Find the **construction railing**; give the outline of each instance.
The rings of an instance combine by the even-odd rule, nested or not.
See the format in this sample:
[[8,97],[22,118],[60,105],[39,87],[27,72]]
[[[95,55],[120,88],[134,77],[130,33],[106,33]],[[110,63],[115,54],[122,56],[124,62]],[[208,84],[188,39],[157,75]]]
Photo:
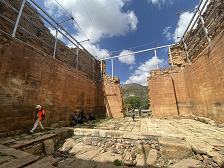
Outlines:
[[[224,5],[222,0],[212,0],[208,5],[209,0],[205,0],[203,4],[203,0],[201,0],[198,6],[194,9],[195,11],[193,16],[179,43],[180,44],[184,46],[184,47],[188,62],[192,62],[197,55],[207,46],[210,45],[210,41],[214,38],[217,33],[221,31],[224,27],[224,21],[223,23],[224,17]],[[207,8],[208,9],[204,10],[205,9],[207,4],[208,4]],[[184,13],[182,12],[181,12],[177,14]]]
[[[94,76],[95,72],[94,67],[96,63],[96,60],[76,39],[64,28],[63,28],[62,24],[68,21],[74,21],[74,18],[70,18],[66,20],[59,23],[56,21],[44,10],[33,0],[0,0],[0,16],[1,20],[0,31],[16,39],[21,41],[34,48],[62,62],[67,65],[76,69],[82,72],[90,78],[95,79]],[[56,33],[54,35],[51,34],[51,31]],[[75,47],[71,49],[68,45]],[[89,41],[87,39],[83,41]]]

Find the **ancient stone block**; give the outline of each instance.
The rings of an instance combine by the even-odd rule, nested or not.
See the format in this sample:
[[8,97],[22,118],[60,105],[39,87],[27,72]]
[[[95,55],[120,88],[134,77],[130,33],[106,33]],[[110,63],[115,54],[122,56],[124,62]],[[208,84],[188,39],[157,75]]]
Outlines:
[[49,140],[46,140],[43,142],[45,154],[48,155],[52,154],[54,151],[54,141],[51,139],[47,139]]
[[177,139],[177,138],[166,137],[163,137],[159,138],[159,144],[162,158],[163,157],[169,159],[183,159],[184,157],[188,157],[192,154],[192,150],[190,145],[184,140]]

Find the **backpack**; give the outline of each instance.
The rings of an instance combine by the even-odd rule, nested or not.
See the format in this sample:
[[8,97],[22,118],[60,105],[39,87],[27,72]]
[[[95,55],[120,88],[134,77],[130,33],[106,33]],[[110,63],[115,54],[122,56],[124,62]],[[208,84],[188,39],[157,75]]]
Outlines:
[[41,115],[43,121],[45,118],[45,111],[44,114]]

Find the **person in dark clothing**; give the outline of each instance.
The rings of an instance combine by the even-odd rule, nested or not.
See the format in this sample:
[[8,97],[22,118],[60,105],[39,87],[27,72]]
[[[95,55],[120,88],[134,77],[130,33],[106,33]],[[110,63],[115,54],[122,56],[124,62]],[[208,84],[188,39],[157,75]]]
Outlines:
[[139,104],[139,116],[142,116],[141,106]]
[[72,119],[76,121],[76,124],[74,125],[78,125],[78,123],[82,123],[82,119],[77,116],[76,112],[76,110],[73,114],[72,118],[74,118]]
[[86,122],[87,121],[88,121],[86,116],[84,116],[84,110],[82,110],[82,111],[79,115],[80,118],[84,118]]
[[132,110],[131,117],[133,120],[134,121],[135,121],[135,117],[133,104],[131,108]]
[[92,108],[89,113],[89,120],[96,120],[92,112]]

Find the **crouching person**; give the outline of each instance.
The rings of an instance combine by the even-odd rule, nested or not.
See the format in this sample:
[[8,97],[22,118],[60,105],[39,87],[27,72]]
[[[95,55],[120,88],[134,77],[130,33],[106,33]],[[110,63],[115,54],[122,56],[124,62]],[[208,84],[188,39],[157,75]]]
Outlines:
[[75,125],[78,125],[78,123],[82,124],[82,119],[81,119],[77,116],[76,111],[73,113],[72,119],[73,118],[74,121],[75,119],[76,123]]
[[42,109],[41,105],[38,105],[35,107],[36,109],[35,119],[36,121],[32,129],[29,133],[30,134],[32,134],[34,130],[35,130],[38,125],[39,124],[41,128],[41,130],[44,130],[43,125],[42,127],[41,121],[44,120],[45,116],[44,110]]

